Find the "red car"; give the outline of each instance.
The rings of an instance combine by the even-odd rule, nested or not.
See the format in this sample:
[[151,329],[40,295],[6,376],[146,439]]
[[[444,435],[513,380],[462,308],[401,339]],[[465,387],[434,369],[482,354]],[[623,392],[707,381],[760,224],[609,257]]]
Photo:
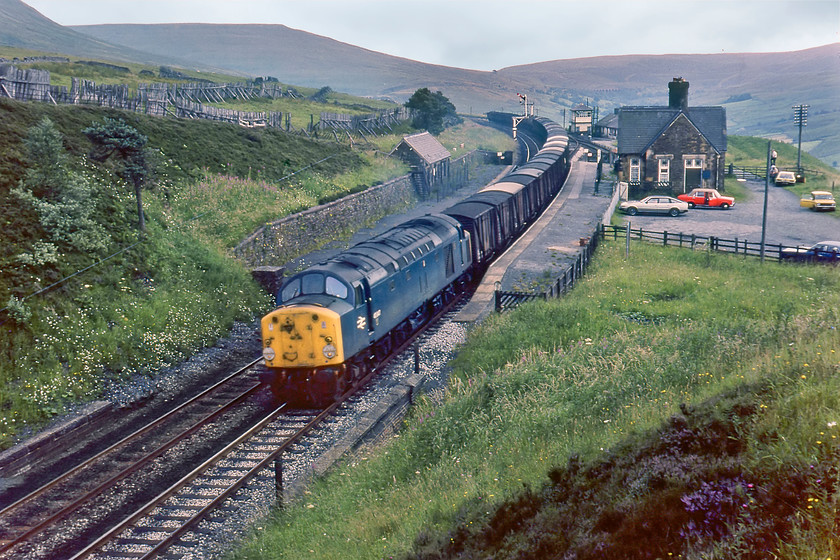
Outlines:
[[735,203],[734,197],[721,195],[716,189],[706,188],[694,188],[690,193],[678,195],[678,199],[682,200],[688,203],[690,208],[697,206],[715,207],[725,209],[732,207]]

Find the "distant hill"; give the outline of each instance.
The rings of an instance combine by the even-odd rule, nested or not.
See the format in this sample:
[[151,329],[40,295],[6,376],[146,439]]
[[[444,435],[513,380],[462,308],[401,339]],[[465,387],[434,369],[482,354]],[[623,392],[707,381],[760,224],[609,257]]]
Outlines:
[[461,112],[481,113],[490,110],[519,110],[516,92],[525,90],[541,114],[563,122],[564,110],[581,101],[599,105],[602,117],[620,105],[667,105],[667,83],[676,76],[690,81],[689,105],[723,105],[727,110],[729,133],[796,139],[791,106],[802,103],[811,105],[807,133],[808,151],[831,164],[840,158],[840,44],[787,53],[642,56],[634,55],[561,60],[518,66],[485,72],[431,65],[372,51],[281,25],[166,24],[162,25],[114,25],[80,26],[72,28],[97,38],[157,54],[172,53],[196,63],[210,64],[255,75],[272,75],[286,83],[315,87],[327,85],[336,90],[364,96],[387,97],[404,102],[419,86],[443,92]]
[[[402,103],[420,86],[444,93],[462,113],[481,113],[491,110],[520,111],[516,92],[526,92],[540,114],[565,123],[569,108],[581,101],[597,107],[602,118],[621,105],[667,105],[667,83],[676,76],[690,81],[689,105],[722,105],[727,109],[728,133],[796,140],[792,105],[810,104],[808,123],[803,135],[803,148],[830,164],[840,163],[840,43],[796,52],[749,54],[628,55],[548,61],[485,72],[427,64],[377,52],[280,25],[235,25],[193,24],[59,26],[17,0],[0,0],[0,43],[78,55],[84,46],[85,56],[92,56],[96,45],[101,45],[100,57],[149,63],[166,64],[174,57],[197,68],[211,68],[252,76],[272,76],[287,84],[314,87],[329,86],[335,90],[368,97],[386,97]],[[49,36],[49,48],[34,44],[33,35]],[[18,26],[19,12],[27,12],[27,28]],[[39,33],[29,32],[37,15]],[[111,54],[117,45],[129,49]]]
[[[123,45],[112,44],[102,39],[78,32],[69,27],[62,26],[47,18],[20,0],[0,0],[0,45],[60,55],[85,57],[122,62],[132,62],[159,65],[164,64],[188,68],[193,68],[197,66],[196,62],[179,59],[170,53],[152,54]],[[210,70],[212,65],[199,65]]]

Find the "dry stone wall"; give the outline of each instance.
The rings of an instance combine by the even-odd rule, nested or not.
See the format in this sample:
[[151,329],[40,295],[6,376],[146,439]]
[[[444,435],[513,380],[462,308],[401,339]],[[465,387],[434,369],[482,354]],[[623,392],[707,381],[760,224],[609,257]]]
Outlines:
[[280,266],[303,254],[315,250],[325,243],[342,237],[354,226],[372,222],[386,215],[403,209],[417,200],[410,178],[406,175],[332,202],[309,209],[263,226],[239,244],[234,250],[235,256],[251,268],[266,266]]

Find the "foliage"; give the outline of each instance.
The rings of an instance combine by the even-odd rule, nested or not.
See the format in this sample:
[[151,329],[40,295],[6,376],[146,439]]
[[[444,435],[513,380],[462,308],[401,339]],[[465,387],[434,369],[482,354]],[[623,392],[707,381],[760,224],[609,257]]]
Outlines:
[[[411,413],[398,437],[375,449],[365,449],[340,464],[298,502],[276,513],[233,558],[498,558],[809,558],[835,557],[840,547],[836,533],[840,444],[837,419],[840,414],[839,279],[833,269],[758,262],[741,257],[638,244],[625,262],[621,243],[602,243],[585,280],[561,300],[532,303],[476,327],[458,357],[446,396],[425,399]],[[817,291],[827,297],[815,308],[809,295]]]
[[[49,119],[45,118],[36,126],[32,128],[25,142],[31,165],[27,170],[22,185],[11,192],[23,202],[34,208],[39,216],[41,225],[50,236],[53,242],[62,244],[64,248],[84,252],[95,253],[104,249],[109,238],[102,227],[93,217],[97,210],[94,190],[83,175],[67,170],[67,156],[62,144],[61,136]],[[56,247],[46,242],[39,242],[32,253],[17,257],[20,261],[29,264],[55,262]]]
[[404,105],[416,112],[412,123],[415,128],[428,130],[432,135],[438,135],[448,126],[454,125],[461,121],[456,112],[455,106],[439,91],[432,94],[428,88],[419,88]]
[[134,187],[138,213],[139,228],[142,233],[146,230],[143,209],[141,190],[148,174],[148,167],[145,147],[148,139],[133,127],[129,126],[121,119],[104,118],[104,123],[95,123],[83,131],[93,145],[90,156],[94,161],[103,162],[116,153],[121,163],[121,176],[131,183]]

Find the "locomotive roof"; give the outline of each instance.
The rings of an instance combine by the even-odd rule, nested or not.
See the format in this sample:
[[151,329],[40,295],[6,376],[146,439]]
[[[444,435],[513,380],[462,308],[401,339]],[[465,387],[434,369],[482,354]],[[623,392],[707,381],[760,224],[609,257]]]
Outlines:
[[441,245],[445,240],[458,235],[461,229],[460,223],[452,217],[439,214],[430,214],[400,224],[379,235],[358,244],[319,264],[309,268],[305,272],[321,271],[331,273],[352,283],[365,276],[371,284],[376,282],[398,270],[404,265],[427,253],[431,248]]

